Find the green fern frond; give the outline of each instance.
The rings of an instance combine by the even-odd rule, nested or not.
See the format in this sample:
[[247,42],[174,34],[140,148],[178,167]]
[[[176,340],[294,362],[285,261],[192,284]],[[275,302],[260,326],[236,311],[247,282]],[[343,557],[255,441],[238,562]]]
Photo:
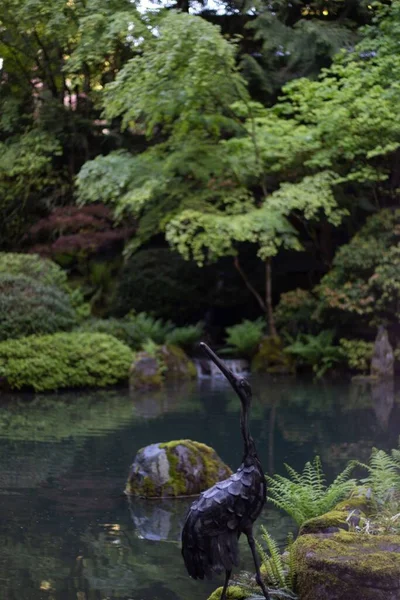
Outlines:
[[281,555],[278,546],[276,542],[270,535],[263,525],[261,526],[262,538],[266,544],[267,549],[270,555],[269,561],[276,585],[280,587],[285,587],[286,584],[284,568]]
[[320,515],[330,510],[336,503],[349,494],[356,484],[355,480],[349,478],[351,470],[355,464],[348,465],[344,471],[339,475],[331,485],[327,486],[320,459],[316,457],[313,462],[307,462],[301,474],[286,465],[287,470],[291,479],[278,475],[272,477],[266,476],[268,487],[268,500],[291,516],[299,526],[307,520]]
[[394,495],[400,491],[400,451],[396,449],[392,450],[390,455],[384,451],[373,448],[369,462],[369,464],[357,463],[360,466],[364,468],[368,471],[368,476],[360,481],[372,489],[374,497],[379,504],[384,504],[392,499]]

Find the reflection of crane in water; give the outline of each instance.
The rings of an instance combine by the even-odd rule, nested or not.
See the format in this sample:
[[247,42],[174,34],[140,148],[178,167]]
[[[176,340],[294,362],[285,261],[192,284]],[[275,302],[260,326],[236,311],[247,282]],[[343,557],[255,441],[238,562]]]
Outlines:
[[182,553],[187,570],[194,579],[211,578],[213,571],[220,572],[225,570],[225,581],[220,600],[224,600],[233,565],[238,566],[238,539],[243,532],[246,536],[254,559],[257,580],[266,599],[270,598],[261,577],[253,534],[253,524],[259,515],[266,501],[266,485],[263,470],[257,455],[254,442],[249,432],[248,417],[251,401],[251,388],[247,380],[233,374],[205,343],[201,343],[202,347],[226,377],[241,400],[241,412],[240,425],[244,443],[244,454],[242,463],[237,472],[227,479],[218,483],[201,494],[198,500],[192,504],[187,515],[182,534]]

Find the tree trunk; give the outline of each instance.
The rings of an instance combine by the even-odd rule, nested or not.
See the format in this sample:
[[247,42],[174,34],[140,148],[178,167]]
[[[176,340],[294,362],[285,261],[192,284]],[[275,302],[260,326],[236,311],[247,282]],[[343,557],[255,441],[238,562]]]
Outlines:
[[246,274],[243,270],[240,264],[239,260],[237,256],[234,256],[234,265],[236,269],[237,269],[245,284],[248,289],[256,299],[260,307],[263,311],[268,318],[267,307],[261,296],[254,287],[251,283]]
[[273,313],[272,298],[272,288],[271,265],[271,259],[270,257],[266,259],[266,286],[265,303],[268,322],[269,330],[269,334],[272,336],[277,336],[277,332]]

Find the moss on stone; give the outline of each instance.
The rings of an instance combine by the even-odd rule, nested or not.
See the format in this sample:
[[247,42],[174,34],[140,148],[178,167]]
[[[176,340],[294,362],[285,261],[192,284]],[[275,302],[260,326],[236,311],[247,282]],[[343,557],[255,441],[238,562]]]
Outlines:
[[197,371],[193,361],[191,361],[182,348],[174,345],[165,345],[160,348],[160,359],[165,367],[164,376],[166,380],[179,380],[192,379],[197,377]]
[[292,358],[284,352],[283,343],[280,337],[276,336],[266,336],[261,342],[257,353],[252,360],[251,367],[252,372],[259,373],[295,373],[295,364]]
[[[143,463],[141,458],[137,464],[135,460],[125,491],[129,495],[137,495],[145,497],[170,497],[196,495],[215,484],[216,482],[229,476],[232,472],[221,460],[213,449],[204,444],[186,439],[156,444],[164,456],[159,456],[156,468],[149,466],[143,470]],[[166,475],[160,477],[161,473],[160,466],[165,463],[169,466]],[[146,450],[142,449],[138,451],[137,457]],[[155,482],[152,478],[152,471],[155,475]]]
[[[245,600],[249,597],[247,593],[239,586],[228,586],[227,593],[227,600]],[[208,599],[209,600],[220,600],[221,595],[222,593],[223,587],[221,586],[214,591]]]
[[350,527],[347,521],[348,513],[346,510],[338,510],[334,509],[320,516],[307,520],[301,527],[299,534],[300,535],[315,533],[331,533],[340,529],[348,531]]
[[302,600],[329,600],[334,597],[343,600],[375,600],[398,598],[400,593],[400,536],[371,536],[339,531],[338,533],[322,535],[303,535],[296,540],[293,546],[297,578],[297,590]]
[[197,375],[196,367],[181,348],[173,345],[165,345],[163,346],[155,347],[155,351],[151,353],[144,351],[137,353],[132,364],[130,371],[130,385],[132,389],[156,389],[162,387],[165,381],[181,381],[194,379]]
[[[183,446],[189,450],[188,461],[192,467],[196,467],[200,462],[203,468],[200,471],[200,487],[199,491],[205,490],[215,484],[220,478],[221,463],[220,463],[217,455],[213,449],[205,444],[188,439],[182,439],[159,444],[159,448],[165,448],[170,466],[170,481],[167,485],[171,485],[173,496],[186,495],[188,486],[187,475],[179,467],[179,458],[176,450],[178,446]],[[231,474],[231,470],[225,466],[225,476],[227,477]]]

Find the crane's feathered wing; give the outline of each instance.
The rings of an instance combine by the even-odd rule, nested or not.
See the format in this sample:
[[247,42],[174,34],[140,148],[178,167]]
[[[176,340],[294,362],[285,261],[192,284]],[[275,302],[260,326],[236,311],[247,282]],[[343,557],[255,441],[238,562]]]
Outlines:
[[198,500],[192,504],[187,515],[182,534],[182,553],[188,573],[195,579],[211,578],[213,571],[219,572],[224,569],[230,571],[232,567],[238,565],[238,539],[242,531],[257,518],[265,502],[265,479],[259,468],[254,464],[242,464],[238,471],[229,478],[216,484],[201,494]]

